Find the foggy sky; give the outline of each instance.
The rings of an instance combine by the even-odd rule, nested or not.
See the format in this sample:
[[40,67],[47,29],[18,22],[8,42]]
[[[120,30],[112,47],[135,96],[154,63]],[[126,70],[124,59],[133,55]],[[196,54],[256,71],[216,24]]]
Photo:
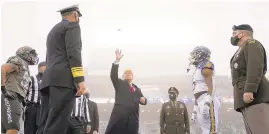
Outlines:
[[[212,52],[212,60],[215,64],[217,75],[230,75],[229,62],[231,57],[237,48],[230,45],[230,36],[233,34],[231,29],[234,24],[250,24],[254,30],[254,35],[265,47],[268,51],[269,45],[269,41],[268,37],[269,31],[269,3],[256,3],[252,1],[251,3],[233,2],[205,2],[209,0],[196,0],[192,1],[186,0],[89,0],[85,1],[61,2],[53,1],[45,2],[41,1],[21,2],[5,2],[2,6],[2,58],[1,63],[4,63],[8,57],[13,55],[18,47],[25,45],[29,45],[37,50],[41,61],[45,60],[46,40],[47,34],[54,25],[61,20],[60,14],[56,11],[66,6],[78,3],[83,16],[80,23],[82,31],[83,53],[83,62],[89,73],[108,74],[111,64],[115,60],[114,51],[117,47],[123,50],[124,56],[121,62],[120,71],[127,67],[132,68],[137,75],[154,75],[171,73],[180,74],[186,74],[186,70],[188,66],[188,57],[190,52],[195,46],[204,45],[210,48]],[[33,67],[32,71],[36,73],[37,68]]]

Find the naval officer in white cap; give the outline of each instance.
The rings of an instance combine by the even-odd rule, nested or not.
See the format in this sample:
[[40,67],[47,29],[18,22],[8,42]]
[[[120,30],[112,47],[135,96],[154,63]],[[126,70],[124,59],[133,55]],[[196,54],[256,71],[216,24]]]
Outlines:
[[52,28],[47,37],[46,47],[47,47],[46,59],[46,63],[47,67],[43,75],[43,77],[40,90],[41,94],[41,114],[39,126],[37,134],[66,134],[70,117],[75,100],[75,96],[80,96],[86,92],[86,88],[84,82],[84,76],[82,64],[81,53],[82,46],[81,37],[81,32],[79,23],[79,19],[82,15],[79,10],[78,5],[74,5],[58,11],[60,12],[62,17],[62,21],[57,24]]

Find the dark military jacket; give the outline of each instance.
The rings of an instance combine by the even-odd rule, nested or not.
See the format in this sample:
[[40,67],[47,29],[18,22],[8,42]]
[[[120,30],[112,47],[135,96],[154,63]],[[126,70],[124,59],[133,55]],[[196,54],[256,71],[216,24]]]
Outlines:
[[70,88],[74,88],[76,83],[84,81],[84,76],[82,67],[81,50],[82,49],[81,34],[79,23],[75,22],[71,22],[64,20],[54,26],[47,36],[47,41],[46,45],[47,47],[46,68],[42,80],[41,89],[48,86],[58,86]]
[[168,134],[181,134],[190,133],[190,128],[188,114],[186,106],[183,102],[177,101],[174,102],[170,101],[163,104],[162,107],[160,114],[160,129],[161,134],[165,133]]
[[[264,103],[269,103],[269,83],[266,77],[265,78],[266,68],[266,53],[264,48],[260,42],[256,40],[252,39],[254,40],[249,40],[240,48],[238,50],[231,59],[230,64],[232,80],[232,84],[234,88],[234,109],[239,112],[241,112],[242,108],[244,108],[255,104]],[[248,104],[243,101],[243,94],[246,92],[253,92],[254,94],[254,101]]]

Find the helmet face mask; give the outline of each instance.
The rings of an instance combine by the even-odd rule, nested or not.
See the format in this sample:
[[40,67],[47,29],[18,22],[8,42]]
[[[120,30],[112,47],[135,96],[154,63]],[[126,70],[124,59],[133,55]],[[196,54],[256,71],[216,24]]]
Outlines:
[[191,65],[196,65],[197,63],[197,56],[195,52],[194,52],[190,53],[190,55],[189,60]]
[[30,51],[30,52],[29,56],[31,60],[29,61],[30,63],[30,65],[34,65],[38,64],[39,60],[38,55],[35,50],[34,50]]
[[210,59],[211,52],[210,51],[207,47],[202,46],[198,46],[197,48],[196,46],[190,54],[189,61],[190,61],[190,65],[195,65],[195,66],[201,63],[202,62]]

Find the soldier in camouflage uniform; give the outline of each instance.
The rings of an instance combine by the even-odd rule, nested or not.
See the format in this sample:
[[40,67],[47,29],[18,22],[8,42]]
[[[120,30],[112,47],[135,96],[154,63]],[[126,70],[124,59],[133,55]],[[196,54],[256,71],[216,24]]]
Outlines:
[[31,84],[31,80],[28,65],[34,65],[38,63],[38,59],[36,51],[32,48],[27,46],[23,46],[25,47],[22,47],[17,50],[16,55],[9,58],[6,63],[1,66],[1,93],[2,91],[1,100],[1,118],[2,116],[1,123],[1,129],[2,133],[11,134],[17,134],[20,126],[20,117],[22,113],[23,103],[30,85]]
[[179,94],[178,90],[174,87],[170,87],[168,91],[169,95],[170,101],[163,104],[162,107],[160,114],[160,128],[161,134],[189,134],[190,132],[190,128],[188,114],[186,106],[183,102],[177,101],[178,94]]

